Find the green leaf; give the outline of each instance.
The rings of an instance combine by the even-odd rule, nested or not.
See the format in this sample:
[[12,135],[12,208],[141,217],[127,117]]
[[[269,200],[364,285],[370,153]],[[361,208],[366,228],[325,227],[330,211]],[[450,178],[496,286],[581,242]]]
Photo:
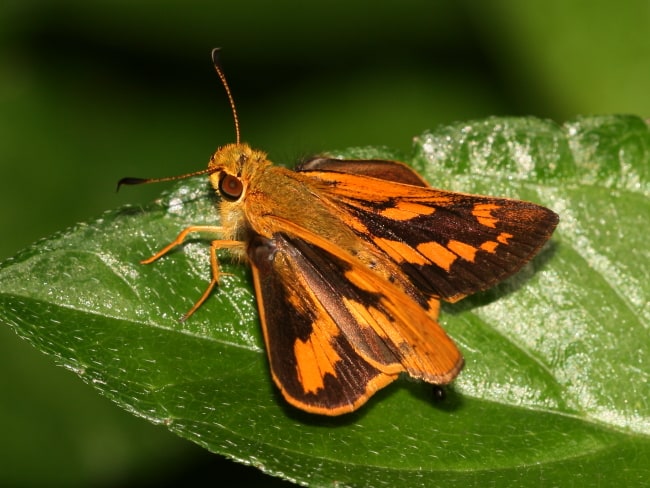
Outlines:
[[468,363],[443,402],[434,402],[428,385],[403,380],[381,391],[360,411],[337,419],[309,415],[287,406],[269,378],[248,269],[222,256],[223,271],[230,273],[202,308],[185,323],[177,320],[201,294],[210,276],[208,245],[198,238],[150,266],[137,263],[173,239],[188,224],[218,224],[214,197],[204,177],[184,181],[147,208],[122,208],[33,245],[0,267],[0,318],[30,342],[122,407],[213,451],[289,480],[312,485],[361,485],[412,486],[418,484],[485,486],[575,485],[638,484],[650,476],[650,409],[648,402],[650,299],[650,252],[646,242],[650,211],[649,189],[650,133],[645,122],[637,117],[612,116],[577,119],[562,126],[536,119],[490,119],[444,127],[417,137],[412,154],[404,156],[382,148],[349,149],[332,155],[406,159],[436,187],[522,198],[542,203],[559,212],[562,221],[550,245],[521,273],[492,290],[443,308],[442,323],[462,348]]

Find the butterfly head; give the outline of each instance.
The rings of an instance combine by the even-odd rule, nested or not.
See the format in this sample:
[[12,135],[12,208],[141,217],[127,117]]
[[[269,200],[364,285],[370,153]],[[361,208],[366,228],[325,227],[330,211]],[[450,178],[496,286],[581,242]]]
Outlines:
[[215,190],[219,193],[223,200],[232,202],[242,200],[252,180],[264,166],[269,164],[265,152],[254,150],[244,143],[235,143],[220,147],[211,157],[208,167],[208,172],[210,176],[210,181]]

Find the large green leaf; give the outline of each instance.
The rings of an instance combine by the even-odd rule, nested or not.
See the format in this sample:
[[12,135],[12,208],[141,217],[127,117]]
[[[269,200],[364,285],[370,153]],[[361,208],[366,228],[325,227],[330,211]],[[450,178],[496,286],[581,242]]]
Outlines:
[[468,364],[443,402],[433,402],[427,385],[402,380],[381,391],[357,413],[336,419],[305,414],[287,406],[270,382],[248,271],[242,265],[222,260],[225,276],[218,292],[187,322],[177,321],[199,296],[210,278],[207,243],[196,239],[150,266],[137,264],[190,224],[217,223],[214,199],[204,178],[186,180],[147,208],[126,207],[37,243],[0,267],[0,317],[22,336],[122,407],[219,453],[287,479],[310,484],[399,485],[444,484],[529,486],[533,484],[595,486],[607,482],[634,483],[650,477],[650,408],[648,404],[650,261],[646,239],[650,213],[648,166],[650,159],[650,132],[642,119],[623,116],[579,119],[561,126],[535,119],[494,119],[439,128],[416,139],[413,153],[404,157],[383,149],[350,149],[336,154],[348,156],[400,157],[413,164],[435,187],[516,197],[544,203],[560,213],[561,223],[550,245],[519,275],[490,291],[443,309],[442,323],[463,349]]

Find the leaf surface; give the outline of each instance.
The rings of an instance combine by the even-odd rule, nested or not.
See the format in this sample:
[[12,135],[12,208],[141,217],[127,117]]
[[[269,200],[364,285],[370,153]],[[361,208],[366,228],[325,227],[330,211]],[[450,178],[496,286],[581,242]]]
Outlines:
[[221,257],[223,271],[231,273],[201,309],[185,323],[177,320],[201,294],[210,276],[207,240],[196,239],[150,266],[137,263],[173,239],[180,230],[190,224],[218,224],[214,198],[205,178],[185,180],[146,208],[129,207],[107,212],[94,222],[82,224],[35,244],[0,267],[0,319],[14,328],[16,332],[121,406],[209,449],[289,480],[315,485],[327,484],[389,486],[454,483],[471,486],[548,484],[594,486],[615,480],[623,484],[639,483],[650,475],[650,416],[648,380],[650,373],[650,252],[646,236],[650,221],[648,169],[650,165],[650,133],[645,122],[633,116],[579,118],[561,126],[535,118],[494,118],[442,127],[417,137],[412,154],[402,156],[382,148],[351,148],[332,156],[398,158],[414,166],[434,187],[527,199],[549,206],[561,215],[561,223],[549,246],[521,273],[492,290],[443,308],[441,322],[462,349],[468,363],[443,402],[434,402],[430,386],[402,379],[379,393],[360,411],[337,419],[309,415],[287,406],[270,381],[249,273],[245,266]]

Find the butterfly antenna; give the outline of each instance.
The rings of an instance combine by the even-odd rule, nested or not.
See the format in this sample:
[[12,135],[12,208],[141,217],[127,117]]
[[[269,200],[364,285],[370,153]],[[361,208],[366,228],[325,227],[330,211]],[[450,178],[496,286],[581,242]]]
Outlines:
[[156,178],[145,178],[129,177],[125,177],[119,180],[117,184],[116,192],[118,192],[122,185],[134,185],[154,183],[173,181],[192,177],[214,172],[214,169],[210,168],[206,168],[201,170],[176,176]]
[[[232,111],[234,122],[236,139],[236,143],[240,144],[240,133],[239,122],[235,102],[225,76],[221,67],[219,57],[221,48],[215,48],[212,52],[212,57],[215,70],[223,85]],[[118,191],[122,185],[133,185],[155,183],[173,181],[192,177],[214,172],[216,170],[209,168],[176,176],[156,178],[147,178],[127,177],[123,178],[118,181],[116,191]]]
[[238,117],[235,102],[225,76],[221,67],[220,56],[221,48],[216,48],[212,50],[212,57],[215,70],[220,79],[225,90],[232,111],[235,129],[236,143],[239,144],[240,142],[240,130]]

